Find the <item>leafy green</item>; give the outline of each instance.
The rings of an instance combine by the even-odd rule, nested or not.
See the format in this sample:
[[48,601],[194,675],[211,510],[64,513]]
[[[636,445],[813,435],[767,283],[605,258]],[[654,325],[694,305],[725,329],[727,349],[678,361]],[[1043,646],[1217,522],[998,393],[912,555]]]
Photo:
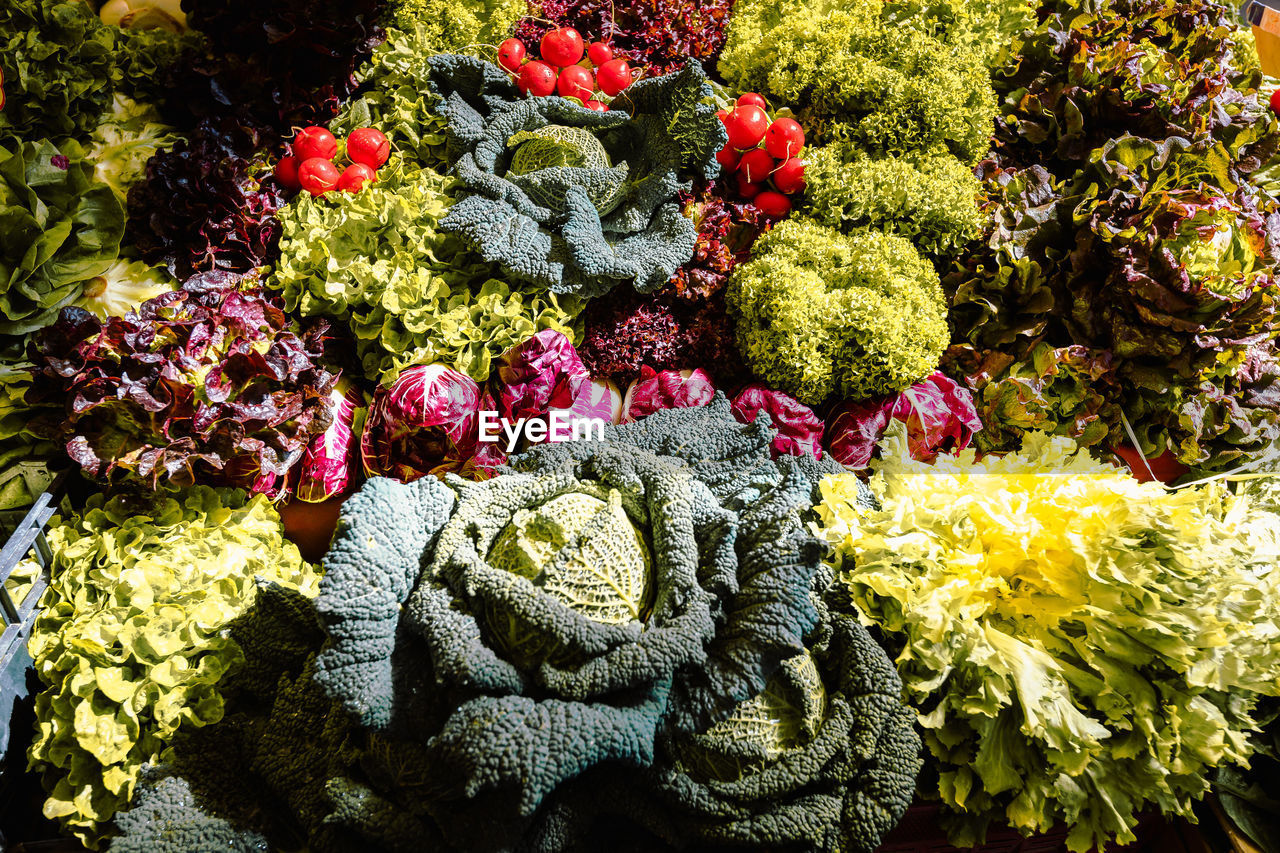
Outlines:
[[516,21],[528,11],[528,4],[523,0],[391,0],[390,7],[391,20],[396,27],[406,31],[422,26],[424,34],[423,43],[436,53],[455,53],[474,52],[482,45],[495,45],[511,35]]
[[177,282],[161,268],[152,267],[140,261],[131,261],[123,258],[116,261],[106,272],[86,282],[81,297],[73,304],[90,312],[101,320],[111,317],[124,317],[127,313],[137,310],[143,302],[174,289]]
[[114,51],[116,41],[112,29],[104,26],[88,4],[74,0],[8,0],[0,10],[0,70],[3,74],[6,103],[0,114],[0,146],[13,147],[15,143],[44,137],[87,136],[99,115],[109,106],[114,86]]
[[154,107],[136,101],[116,93],[109,109],[99,118],[86,147],[86,158],[94,164],[94,175],[97,180],[110,186],[123,201],[129,188],[144,178],[147,161],[158,151],[172,146],[178,139],[177,130],[165,124]]
[[718,67],[725,80],[738,91],[756,91],[797,111],[807,133],[819,143],[848,138],[869,153],[949,152],[965,163],[973,163],[986,152],[996,105],[983,55],[967,46],[937,38],[935,22],[927,15],[901,15],[901,4],[872,0],[838,3],[833,0],[739,0],[730,19],[729,36]]
[[393,148],[406,163],[443,172],[447,165],[445,149],[447,122],[436,111],[437,99],[427,87],[430,71],[428,60],[434,54],[432,29],[425,21],[404,30],[389,29],[385,41],[376,47],[368,61],[358,69],[355,76],[364,90],[358,97],[349,102],[329,126],[335,135],[342,136],[359,127],[376,127],[386,134]]
[[[697,62],[673,73],[636,82],[614,101],[607,112],[596,112],[561,97],[521,98],[506,72],[494,64],[462,55],[441,55],[431,58],[431,90],[443,100],[439,110],[449,121],[450,159],[466,193],[441,222],[442,230],[459,235],[488,261],[500,263],[514,275],[556,292],[595,297],[624,282],[645,293],[661,288],[693,255],[697,231],[692,221],[682,214],[677,195],[694,175],[713,179],[720,169],[713,156],[728,139],[723,125],[716,117],[710,87]],[[606,157],[593,156],[581,166],[558,165],[531,157],[532,171],[512,170],[507,148],[520,133],[540,131],[549,127],[589,133],[598,139]]]
[[240,648],[223,629],[255,600],[257,577],[316,594],[318,575],[283,538],[280,520],[264,496],[248,499],[243,492],[196,487],[181,492],[91,497],[82,514],[50,527],[50,584],[29,644],[36,671],[47,688],[35,698],[38,730],[29,752],[31,767],[41,772],[49,796],[43,814],[59,821],[96,850],[115,811],[129,802],[143,764],[156,761],[170,739],[182,728],[206,726],[222,719],[224,703],[218,682],[241,660]]
[[[947,279],[955,341],[948,369],[965,376],[994,419],[984,440],[1015,439],[1026,429],[1042,429],[1096,443],[1129,443],[1130,426],[1144,455],[1155,458],[1170,449],[1185,466],[1222,470],[1263,455],[1280,434],[1280,367],[1275,341],[1280,329],[1280,297],[1275,285],[1280,248],[1266,223],[1280,211],[1276,201],[1239,179],[1220,143],[1193,143],[1176,136],[1159,143],[1126,135],[1103,145],[1069,182],[1055,182],[1043,168],[993,169],[986,184],[992,220],[984,245]],[[1037,403],[1034,416],[1021,410],[1029,389],[1015,376],[1031,380],[1057,399]],[[1058,351],[1058,379],[1048,380],[1047,349]]]
[[21,362],[0,363],[0,470],[6,475],[0,478],[0,510],[9,510],[29,506],[39,494],[39,489],[28,483],[28,469],[36,466],[38,471],[58,455],[59,449],[56,444],[41,437],[31,427],[37,416],[51,412],[52,407],[33,406],[26,403],[24,397],[32,382],[29,363]]
[[877,231],[857,231],[847,236],[809,221],[785,221],[757,241],[751,261],[735,268],[728,290],[728,305],[737,321],[737,343],[751,370],[768,383],[813,406],[837,395],[856,399],[901,391],[933,372],[947,341],[946,309],[936,272],[904,238]]
[[281,212],[281,258],[268,285],[283,292],[286,307],[305,316],[326,315],[346,320],[352,326],[366,375],[376,381],[390,381],[407,365],[440,363],[450,365],[484,383],[489,377],[491,360],[541,329],[552,328],[574,338],[573,319],[580,309],[577,299],[531,289],[519,292],[493,276],[497,271],[439,225],[456,201],[457,181],[427,169],[418,170],[394,162],[380,170],[379,182],[351,197],[313,197],[302,193]]
[[110,187],[94,180],[94,167],[79,144],[68,140],[58,145],[46,140],[24,143],[10,150],[0,146],[0,285],[0,335],[24,335],[50,323],[62,307],[73,303],[81,297],[86,281],[105,273],[117,258],[124,231],[125,217],[123,204]]
[[875,228],[907,238],[926,254],[940,259],[949,258],[980,234],[984,221],[975,202],[982,188],[971,168],[948,154],[914,154],[902,157],[868,156],[846,141],[818,148],[805,155],[805,179],[807,185],[802,212],[822,225],[836,229]]
[[128,30],[103,24],[89,3],[78,0],[8,0],[0,10],[0,72],[3,76],[6,102],[0,114],[0,146],[11,147],[20,142],[71,137],[83,140],[95,129],[99,115],[110,108],[114,93],[147,100],[161,101],[167,89],[165,71],[185,53],[196,51],[201,42],[199,36],[158,30]]
[[[363,764],[378,798],[443,833],[451,849],[494,850],[535,827],[567,782],[595,767],[625,768],[652,764],[660,730],[692,732],[712,725],[761,689],[780,661],[799,652],[818,615],[809,594],[819,555],[800,518],[813,486],[792,460],[771,460],[771,431],[762,424],[739,425],[722,394],[709,407],[665,410],[634,424],[607,428],[607,440],[547,444],[514,459],[512,467],[481,483],[425,478],[407,485],[375,478],[345,504],[317,603],[331,636],[317,663],[317,682],[411,763],[379,783],[369,758]],[[429,787],[397,781],[405,777],[430,779]]]
[[1151,806],[1167,814],[1187,815],[1218,764],[1248,759],[1259,699],[1280,693],[1280,540],[1255,535],[1258,524],[1274,528],[1275,518],[1216,484],[1170,491],[1157,483],[1140,484],[1124,471],[1096,461],[1069,439],[1029,432],[1020,451],[976,460],[973,449],[926,464],[910,460],[904,433],[889,438],[870,484],[883,508],[858,507],[855,475],[825,479],[820,513],[827,541],[836,549],[837,583],[844,586],[857,612],[902,648],[896,663],[939,770],[937,791],[948,811],[952,842],[963,847],[980,841],[990,821],[1007,821],[1024,832],[1046,831],[1058,820],[1070,825],[1069,849],[1084,852],[1109,840],[1132,841],[1137,812]]

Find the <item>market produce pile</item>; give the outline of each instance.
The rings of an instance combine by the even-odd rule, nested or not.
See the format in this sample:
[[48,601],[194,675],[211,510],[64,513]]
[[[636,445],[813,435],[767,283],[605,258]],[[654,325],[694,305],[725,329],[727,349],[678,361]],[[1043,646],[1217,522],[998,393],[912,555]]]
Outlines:
[[[1064,833],[1073,852],[1133,841],[1140,814],[1199,819],[1208,793],[1263,847],[1280,841],[1265,815],[1280,796],[1280,104],[1237,9],[1209,0],[705,0],[11,0],[0,12],[0,509],[21,515],[51,471],[74,471],[73,506],[48,524],[49,579],[28,644],[40,684],[27,760],[47,795],[43,815],[88,848],[119,853],[493,851],[876,851],[913,803],[933,804],[953,844],[976,845],[994,828]],[[24,597],[39,565],[25,560],[5,584]]]

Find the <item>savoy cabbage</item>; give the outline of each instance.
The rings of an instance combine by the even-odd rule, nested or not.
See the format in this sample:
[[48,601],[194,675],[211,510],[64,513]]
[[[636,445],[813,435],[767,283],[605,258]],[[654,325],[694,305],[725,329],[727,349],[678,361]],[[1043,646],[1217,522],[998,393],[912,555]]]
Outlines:
[[728,140],[717,115],[705,74],[696,62],[677,72],[636,82],[601,113],[562,97],[522,98],[506,72],[492,63],[462,55],[444,54],[430,59],[429,87],[440,100],[435,109],[448,120],[448,157],[466,192],[441,222],[443,230],[460,235],[488,261],[502,263],[511,273],[557,292],[597,296],[626,281],[642,292],[656,291],[693,255],[697,228],[681,211],[678,195],[692,177],[714,178],[720,169],[713,156]]

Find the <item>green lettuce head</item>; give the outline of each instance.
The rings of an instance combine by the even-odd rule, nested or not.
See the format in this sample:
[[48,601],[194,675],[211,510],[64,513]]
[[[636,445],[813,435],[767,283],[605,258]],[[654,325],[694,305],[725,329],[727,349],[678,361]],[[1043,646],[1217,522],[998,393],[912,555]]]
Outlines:
[[29,644],[36,671],[47,688],[36,697],[37,734],[28,754],[32,768],[41,772],[49,796],[44,808],[45,817],[57,820],[96,850],[115,811],[129,802],[143,764],[156,762],[178,730],[215,724],[222,718],[224,703],[219,683],[241,661],[241,650],[223,629],[254,602],[259,577],[314,596],[319,576],[284,538],[279,517],[266,497],[199,486],[185,491],[163,491],[144,495],[92,496],[81,514],[53,526],[48,534],[52,555],[50,583]]
[[735,268],[727,293],[728,305],[737,322],[737,344],[754,374],[809,405],[817,405],[836,395],[855,400],[903,391],[934,371],[948,341],[946,305],[935,270],[904,237],[873,230],[859,230],[847,235],[805,220],[789,220],[778,225],[755,244],[751,260]]
[[281,256],[269,285],[282,292],[287,307],[305,316],[323,315],[346,320],[352,328],[366,375],[375,382],[392,382],[404,367],[421,364],[447,364],[481,382],[488,381],[492,360],[541,329],[554,329],[576,339],[574,319],[581,309],[578,299],[533,288],[516,289],[494,276],[499,272],[439,224],[456,203],[457,181],[429,169],[417,169],[394,160],[381,170],[379,181],[353,196],[313,198],[301,193],[281,213]]
[[69,140],[56,144],[46,140],[24,143],[11,149],[0,147],[0,335],[25,335],[53,322],[61,308],[78,301],[88,281],[107,272],[117,258],[124,231],[125,215],[124,206],[111,187],[94,179],[94,167],[79,144]]

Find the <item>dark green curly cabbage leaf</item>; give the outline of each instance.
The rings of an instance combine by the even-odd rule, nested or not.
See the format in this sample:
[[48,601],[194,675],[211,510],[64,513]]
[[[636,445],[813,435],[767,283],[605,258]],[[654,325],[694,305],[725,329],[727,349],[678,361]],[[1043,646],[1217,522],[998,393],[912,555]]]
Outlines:
[[870,853],[899,821],[912,800],[921,760],[914,713],[900,701],[901,682],[888,657],[855,618],[835,616],[825,618],[808,650],[783,662],[763,691],[740,704],[729,717],[706,730],[665,744],[658,763],[629,777],[601,770],[574,782],[574,797],[561,797],[539,829],[543,849],[668,851],[692,849],[726,851],[834,851]]
[[819,617],[810,593],[822,554],[800,516],[811,500],[813,482],[793,461],[770,459],[771,430],[764,424],[739,424],[722,395],[710,407],[662,411],[635,425],[608,428],[607,440],[548,444],[515,458],[500,475],[481,483],[429,478],[406,485],[375,478],[345,504],[317,604],[332,638],[318,658],[316,680],[362,722],[396,744],[395,753],[419,763],[410,772],[431,782],[421,795],[399,785],[378,785],[378,794],[464,850],[492,849],[525,832],[562,784],[601,764],[621,768],[651,765],[659,739],[706,730],[763,689],[782,661],[801,652]]
[[490,262],[499,262],[514,274],[557,292],[596,296],[626,281],[643,293],[659,289],[694,254],[695,224],[682,214],[677,193],[690,188],[688,177],[715,178],[719,168],[713,157],[728,138],[717,116],[705,74],[696,62],[675,73],[636,82],[614,101],[607,112],[595,112],[562,97],[521,98],[506,72],[494,64],[467,56],[448,54],[431,57],[430,90],[442,100],[436,110],[449,121],[449,158],[467,193],[441,222],[445,231],[459,234]]

